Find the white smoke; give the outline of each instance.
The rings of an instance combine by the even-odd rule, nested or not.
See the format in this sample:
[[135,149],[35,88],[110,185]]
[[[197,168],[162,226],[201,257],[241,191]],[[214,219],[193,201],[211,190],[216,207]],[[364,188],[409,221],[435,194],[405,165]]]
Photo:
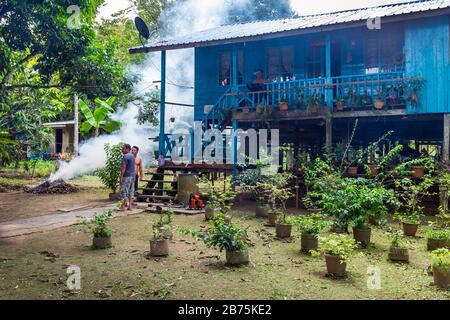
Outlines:
[[[60,179],[69,180],[83,174],[91,173],[105,165],[106,155],[104,151],[104,145],[108,143],[113,145],[122,142],[141,147],[140,154],[147,165],[152,161],[153,149],[157,146],[148,139],[159,135],[159,128],[151,127],[137,124],[138,107],[131,105],[126,109],[122,109],[118,111],[114,118],[122,123],[122,127],[119,132],[109,135],[104,135],[88,140],[81,145],[79,151],[79,156],[69,163],[61,162],[59,170],[50,177],[51,182]],[[187,0],[164,14],[162,18],[162,31],[165,37],[178,36],[202,30],[219,26],[225,23],[228,16],[228,10],[232,7],[243,6],[247,4],[249,0]],[[168,50],[167,55],[166,101],[194,105],[194,49]],[[159,53],[148,54],[143,66],[130,66],[130,70],[142,72],[143,79],[135,88],[135,94],[144,95],[148,90],[159,89],[159,81],[161,80],[160,57]],[[170,133],[184,129],[191,129],[193,125],[194,108],[166,104],[166,133]],[[176,118],[173,123],[170,118]]]
[[139,111],[138,107],[134,105],[130,105],[127,109],[120,108],[112,118],[122,123],[122,127],[118,132],[108,135],[102,135],[98,137],[92,138],[82,143],[79,150],[79,156],[67,164],[61,160],[59,170],[50,177],[50,181],[54,181],[59,179],[68,180],[72,179],[83,174],[91,173],[98,169],[102,168],[105,164],[106,160],[106,154],[104,150],[105,143],[113,145],[120,143],[127,143],[133,146],[138,146],[140,149],[139,154],[143,160],[144,164],[149,164],[152,159],[151,151],[152,147],[152,143],[148,138],[155,137],[156,129],[145,125],[138,125],[136,118]]

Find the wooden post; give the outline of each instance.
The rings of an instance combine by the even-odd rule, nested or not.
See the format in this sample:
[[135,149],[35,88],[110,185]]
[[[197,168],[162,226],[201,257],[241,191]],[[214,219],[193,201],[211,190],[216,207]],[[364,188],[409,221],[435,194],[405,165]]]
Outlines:
[[332,147],[332,121],[331,117],[328,117],[325,119],[326,123],[326,148],[327,152],[330,152]]
[[450,154],[450,114],[444,114],[444,126],[443,124],[444,129],[443,138],[442,159],[444,163],[449,164],[450,157],[449,152]]
[[74,131],[73,154],[74,157],[77,157],[79,153],[79,128],[78,123],[79,125],[78,104],[78,98],[77,94],[74,94]]

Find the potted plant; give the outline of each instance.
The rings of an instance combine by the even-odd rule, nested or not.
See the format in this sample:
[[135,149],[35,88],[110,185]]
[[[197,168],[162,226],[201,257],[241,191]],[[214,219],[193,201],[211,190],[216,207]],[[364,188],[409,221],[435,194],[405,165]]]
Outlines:
[[369,186],[366,190],[366,195],[364,196],[365,206],[367,210],[368,220],[370,224],[375,225],[379,225],[386,221],[385,217],[387,216],[388,212],[388,208],[395,209],[400,207],[400,203],[396,197],[394,190],[386,189],[382,183],[374,183]]
[[321,105],[321,99],[319,95],[317,94],[312,94],[307,101],[307,111],[308,113],[313,115],[318,114],[320,105]]
[[449,249],[443,248],[435,250],[431,254],[432,266],[433,272],[434,282],[439,288],[446,289],[450,289],[450,253]]
[[188,228],[180,228],[180,232],[185,235],[190,235],[204,242],[209,247],[218,248],[221,252],[225,251],[227,264],[232,265],[238,265],[247,264],[249,261],[248,249],[245,240],[247,233],[246,229],[240,228],[230,222],[226,222],[224,214],[218,211],[210,222],[210,226],[207,230],[195,231]]
[[220,114],[222,118],[223,124],[224,127],[228,126],[231,122],[231,121],[233,114],[233,108],[231,107],[227,107],[220,109]]
[[403,204],[402,213],[396,213],[395,217],[402,222],[405,236],[415,236],[419,227],[423,213],[423,208],[421,205],[423,197],[431,194],[427,191],[434,183],[432,179],[428,177],[424,177],[421,182],[417,184],[409,178],[402,178],[395,181],[397,192],[397,196]]
[[112,247],[112,239],[111,241],[112,232],[108,224],[108,221],[114,214],[118,209],[118,205],[114,208],[108,210],[101,214],[95,214],[89,221],[87,218],[83,217],[80,222],[83,226],[91,231],[93,235],[93,239],[92,246],[95,249],[106,249]]
[[396,231],[388,234],[388,238],[389,238],[391,243],[388,256],[391,261],[408,262],[409,262],[409,258],[408,247],[406,241],[403,240],[403,236],[401,232],[402,231]]
[[386,91],[384,86],[381,86],[383,87],[379,90],[377,90],[376,98],[373,100],[374,108],[378,110],[380,110],[384,108],[386,100]]
[[264,112],[264,106],[260,104],[259,103],[256,107],[256,113],[261,114]]
[[438,228],[435,223],[430,223],[430,226],[427,232],[427,250],[429,251],[433,251],[440,248],[450,248],[450,229],[444,228]]
[[358,166],[350,165],[352,166],[349,166],[347,170],[348,176],[357,176],[358,172]]
[[250,109],[248,105],[244,105],[242,108],[243,113],[249,113],[250,111]]
[[283,98],[284,99],[280,99],[279,104],[280,111],[287,111],[288,109],[288,103],[287,99]]
[[267,183],[259,183],[258,187],[264,190],[269,203],[270,209],[268,216],[268,226],[276,226],[276,233],[278,238],[287,238],[291,236],[292,226],[286,221],[286,202],[292,195],[288,188],[288,184],[292,178],[292,174],[274,174]]
[[290,222],[301,234],[301,251],[307,253],[313,250],[317,250],[318,246],[318,239],[319,233],[330,225],[329,221],[326,220],[322,214],[314,214],[309,216],[297,217],[291,217]]
[[160,220],[152,224],[152,238],[150,241],[150,255],[154,257],[161,257],[169,255],[169,240],[167,235],[171,227]]
[[236,197],[236,193],[235,193],[230,190],[226,190],[225,192],[221,191],[220,192],[215,190],[211,182],[206,180],[208,191],[206,194],[208,198],[208,201],[205,207],[205,220],[209,221],[213,219],[214,214],[217,212],[222,212],[227,219],[231,219],[231,217],[227,216],[228,211],[231,209],[232,203],[235,197]]
[[327,270],[329,274],[336,276],[343,276],[345,275],[347,263],[350,257],[353,252],[357,247],[355,240],[341,234],[342,235],[331,235],[325,238],[320,238],[321,244],[318,249],[319,250],[312,251],[313,256],[319,256],[323,254],[325,257]]
[[419,99],[420,93],[425,83],[425,80],[421,79],[416,79],[418,80],[411,81],[409,84],[409,101],[411,105],[411,106],[415,108],[419,104],[420,98]]
[[343,98],[338,98],[336,99],[335,100],[335,107],[336,111],[338,111],[339,112],[344,110],[345,99]]
[[123,144],[122,143],[112,146],[109,144],[105,144],[104,148],[106,155],[106,161],[105,166],[97,171],[96,174],[100,179],[101,181],[111,192],[109,195],[109,199],[112,201],[117,201],[119,198],[119,194],[117,193],[117,189],[119,185],[119,180],[121,171],[123,154],[122,153],[122,148]]

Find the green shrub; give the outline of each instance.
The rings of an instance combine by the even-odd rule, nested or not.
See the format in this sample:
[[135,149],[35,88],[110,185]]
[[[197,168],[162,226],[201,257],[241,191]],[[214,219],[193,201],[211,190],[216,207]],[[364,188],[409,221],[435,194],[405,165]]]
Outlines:
[[428,239],[437,240],[443,240],[445,241],[450,239],[450,229],[440,228],[435,228],[433,224],[430,227],[427,232],[427,237]]
[[388,233],[388,237],[391,243],[391,247],[394,248],[405,249],[408,247],[407,243],[404,239],[403,233],[400,231],[396,231],[394,232]]
[[114,214],[118,209],[116,206],[115,208],[108,210],[101,214],[95,214],[91,220],[85,219],[87,218],[82,218],[80,222],[84,227],[92,232],[95,238],[102,238],[109,237],[113,234],[110,228],[109,229],[108,221]]
[[432,252],[431,255],[432,266],[434,267],[445,268],[450,268],[450,252],[448,249],[444,248],[440,248]]
[[247,246],[244,240],[247,234],[247,229],[240,228],[233,224],[225,221],[225,217],[221,212],[215,214],[213,220],[209,223],[211,224],[210,228],[204,231],[195,231],[188,228],[180,228],[179,230],[181,234],[190,235],[204,242],[209,247],[218,248],[222,252],[223,250],[234,251],[245,249]]
[[163,240],[171,233],[172,229],[173,217],[174,213],[171,201],[168,206],[168,209],[164,211],[163,212],[160,216],[159,219],[151,224],[153,236],[153,240]]
[[339,257],[342,262],[348,261],[353,252],[357,247],[356,241],[355,240],[344,235],[340,234],[341,235],[329,235],[328,237],[320,238],[320,246],[318,250],[312,251],[312,256],[319,256],[323,254],[326,254]]
[[317,237],[320,232],[330,226],[330,222],[326,220],[322,214],[315,214],[313,215],[297,217],[291,217],[288,219],[289,223],[293,225],[302,235],[306,234],[308,235],[312,235]]
[[100,179],[105,186],[114,193],[116,192],[119,185],[119,181],[121,173],[122,161],[123,157],[122,150],[123,144],[122,143],[112,146],[109,144],[105,144],[104,148],[107,158],[106,163],[104,168],[98,170],[96,174]]

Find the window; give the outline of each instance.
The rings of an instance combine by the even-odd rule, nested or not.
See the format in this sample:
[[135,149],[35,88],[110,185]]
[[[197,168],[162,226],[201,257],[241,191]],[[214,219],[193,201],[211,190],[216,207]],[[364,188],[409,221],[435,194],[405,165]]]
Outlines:
[[324,76],[324,64],[325,46],[324,41],[315,41],[310,44],[308,49],[307,58],[307,72],[308,78],[316,78]]
[[286,77],[292,77],[294,70],[294,50],[293,46],[286,46],[278,48],[268,48],[268,57],[267,70],[268,74],[267,78],[274,81],[278,80],[279,76]]
[[[225,52],[220,54],[219,78],[219,85],[223,86],[227,86],[232,84],[232,56],[231,52]],[[238,50],[238,84],[243,84],[244,59],[244,55],[242,50]]]
[[403,41],[404,43],[403,37],[402,28],[396,28],[398,29],[393,29],[388,32],[378,33],[372,35],[365,41],[365,54],[364,61],[366,73],[370,73],[373,69],[379,72],[388,72],[400,70],[404,67]]

